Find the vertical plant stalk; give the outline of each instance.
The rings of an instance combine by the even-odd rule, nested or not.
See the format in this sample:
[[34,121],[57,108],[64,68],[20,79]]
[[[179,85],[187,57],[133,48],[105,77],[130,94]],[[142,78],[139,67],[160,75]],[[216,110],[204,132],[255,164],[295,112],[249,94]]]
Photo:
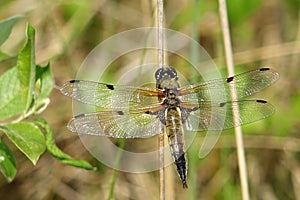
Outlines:
[[162,129],[160,134],[159,135],[159,153],[160,165],[159,172],[160,188],[160,200],[164,200],[165,198],[165,177],[164,160],[164,129]]
[[157,36],[158,38],[158,59],[159,67],[164,67],[164,56],[165,58],[164,51],[164,19],[163,21],[164,15],[164,11],[163,0],[157,0],[157,22],[158,32]]
[[116,169],[120,166],[120,162],[122,155],[125,144],[125,139],[123,138],[121,139],[120,140],[120,144],[118,149],[117,154],[115,161],[115,167],[113,171],[113,175],[110,185],[109,189],[109,193],[108,200],[113,199],[114,199],[114,193],[115,185],[117,180],[118,174],[118,170]]
[[[221,21],[222,30],[223,34],[225,50],[226,61],[228,72],[228,73],[230,77],[234,75],[234,67],[232,50],[228,20],[227,9],[226,4],[226,0],[219,0],[219,9]],[[243,140],[242,135],[242,130],[240,126],[236,126],[235,129],[235,134],[237,146],[238,159],[239,169],[240,179],[241,183],[242,195],[243,200],[249,200],[249,194],[248,183],[247,172],[245,156]],[[233,111],[234,123],[237,124],[239,119],[239,113],[238,109],[234,110],[233,108]],[[230,90],[231,94],[232,101],[236,101],[237,99],[236,91],[235,87],[234,87]]]
[[[189,171],[188,172],[189,176],[188,176],[190,184],[189,183],[188,195],[188,199],[197,199],[197,193],[198,195],[197,186],[197,164],[199,160],[197,154],[199,150],[197,146],[193,145],[192,144],[189,148],[189,153],[187,153],[188,159],[188,167]],[[191,30],[192,30],[191,34],[192,38],[200,44],[200,40],[199,36],[200,28],[199,24],[200,16],[199,7],[200,9],[201,0],[194,0],[192,1],[193,7],[191,11],[192,18],[192,22]],[[190,60],[194,63],[201,62],[200,57],[197,50],[198,46],[197,45],[193,43],[190,50]]]
[[[158,52],[158,60],[159,68],[163,68],[164,66],[164,30],[163,28],[164,24],[164,19],[163,21],[164,15],[164,11],[163,0],[158,0],[155,2],[156,4],[157,13],[156,11],[157,23],[157,32]],[[163,200],[165,199],[165,172],[164,165],[165,161],[164,154],[164,129],[162,129],[160,134],[159,135],[159,151],[160,167],[159,171],[160,187],[160,199]]]

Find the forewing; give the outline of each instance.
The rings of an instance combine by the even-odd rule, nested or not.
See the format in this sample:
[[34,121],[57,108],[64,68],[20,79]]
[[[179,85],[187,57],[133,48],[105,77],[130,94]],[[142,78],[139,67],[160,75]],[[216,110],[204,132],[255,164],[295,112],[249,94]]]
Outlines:
[[243,98],[251,95],[258,92],[274,83],[279,78],[279,74],[275,71],[268,68],[262,68],[260,69],[254,70],[237,75],[233,77],[230,77],[226,79],[218,79],[184,87],[179,90],[179,94],[182,98],[183,101],[194,101],[198,99],[200,101],[209,101],[211,100],[216,101],[219,99],[215,99],[218,95],[221,96],[221,101],[225,100],[229,101],[231,97],[230,96],[230,89],[235,85],[237,96],[237,98]]
[[89,81],[77,80],[74,80],[64,83],[60,90],[63,94],[72,98],[80,102],[87,104],[94,105],[101,108],[124,108],[130,106],[134,107],[138,107],[147,106],[158,102],[158,97],[163,95],[161,91],[154,89],[144,88],[140,87],[122,86],[113,85],[95,82]]
[[163,125],[162,124],[156,115],[146,114],[150,112],[155,112],[164,108],[160,105],[156,105],[146,109],[134,110],[124,110],[108,109],[97,112],[78,115],[72,118],[68,125],[68,129],[73,132],[77,132],[79,134],[91,135],[104,136],[116,138],[141,138],[153,136],[159,134],[161,129]]
[[[188,108],[190,110],[193,108],[193,111],[188,111],[186,112],[190,112],[188,119],[185,124],[185,128],[190,131],[208,131],[206,130],[216,131],[233,128],[233,127],[251,123],[268,117],[274,113],[275,109],[272,105],[267,102],[263,100],[243,100],[241,101],[237,101],[220,103],[214,102],[201,102],[197,104],[186,103],[182,103],[182,109]],[[233,109],[239,111],[239,117],[237,121],[238,122],[234,122],[233,115]]]

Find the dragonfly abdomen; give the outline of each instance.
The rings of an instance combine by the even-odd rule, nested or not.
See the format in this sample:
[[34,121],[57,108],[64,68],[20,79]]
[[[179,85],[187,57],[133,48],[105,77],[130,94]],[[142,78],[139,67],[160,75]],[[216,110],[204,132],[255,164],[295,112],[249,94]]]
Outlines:
[[166,118],[165,116],[166,124],[166,132],[169,140],[169,144],[171,149],[172,154],[174,158],[177,169],[178,174],[182,182],[184,188],[187,188],[187,169],[184,148],[184,135],[181,118],[181,114],[179,108],[177,107],[175,108],[168,108],[166,111]]

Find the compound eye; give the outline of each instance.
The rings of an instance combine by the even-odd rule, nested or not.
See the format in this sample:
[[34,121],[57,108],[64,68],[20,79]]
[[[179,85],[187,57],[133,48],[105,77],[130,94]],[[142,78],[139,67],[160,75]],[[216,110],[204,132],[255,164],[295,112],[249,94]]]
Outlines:
[[169,68],[169,72],[168,73],[171,79],[172,78],[178,79],[176,70],[173,68]]
[[163,68],[159,68],[155,73],[155,78],[156,80],[160,80],[161,75],[163,72]]

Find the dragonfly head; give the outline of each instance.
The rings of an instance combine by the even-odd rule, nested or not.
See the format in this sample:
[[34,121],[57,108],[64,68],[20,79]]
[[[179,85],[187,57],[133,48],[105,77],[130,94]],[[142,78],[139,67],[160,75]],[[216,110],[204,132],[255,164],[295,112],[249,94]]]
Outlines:
[[175,88],[179,87],[178,80],[178,78],[176,70],[174,68],[168,67],[167,66],[158,69],[155,74],[156,83],[156,87],[159,89],[168,89]]

